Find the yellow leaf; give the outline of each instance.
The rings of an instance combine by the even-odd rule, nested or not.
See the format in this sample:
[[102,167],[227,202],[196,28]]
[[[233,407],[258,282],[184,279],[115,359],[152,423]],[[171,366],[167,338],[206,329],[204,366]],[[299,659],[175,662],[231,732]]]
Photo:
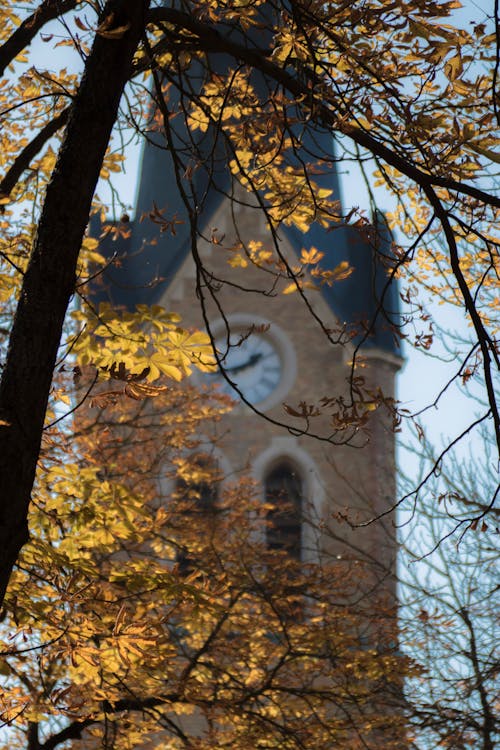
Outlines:
[[500,163],[500,153],[494,151],[490,149],[484,147],[478,144],[472,143],[468,143],[468,147],[477,153],[483,156],[496,163]]
[[333,192],[333,190],[324,188],[320,188],[316,190],[316,198],[321,199],[323,199],[329,197]]
[[248,266],[248,262],[246,258],[241,255],[237,254],[232,256],[228,261],[229,265],[234,268],[244,268]]
[[458,54],[451,58],[446,62],[444,67],[444,71],[449,80],[453,81],[458,78],[461,74],[463,70],[462,59],[460,53],[456,53]]
[[324,257],[324,253],[319,251],[314,247],[312,247],[308,250],[302,248],[300,260],[302,264],[316,264]]
[[160,373],[165,375],[168,377],[178,381],[182,380],[182,371],[172,363],[172,358],[167,355],[163,355],[159,353],[156,353],[151,356],[149,360],[151,368],[157,370],[157,377],[159,377]]
[[119,39],[129,30],[131,25],[130,22],[121,26],[113,27],[115,19],[114,17],[114,13],[110,13],[99,26],[97,29],[97,34],[107,39]]
[[38,96],[39,96],[40,92],[39,88],[35,85],[31,85],[26,87],[23,91],[23,99],[26,100],[34,98]]
[[349,265],[348,261],[343,261],[337,265],[333,271],[333,280],[340,281],[348,278],[353,272],[354,268]]

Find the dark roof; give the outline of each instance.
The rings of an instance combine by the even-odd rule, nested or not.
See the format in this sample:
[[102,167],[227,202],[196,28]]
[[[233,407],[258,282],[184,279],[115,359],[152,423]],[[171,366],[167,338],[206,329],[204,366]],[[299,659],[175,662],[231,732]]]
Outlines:
[[[130,238],[114,242],[105,239],[103,251],[108,258],[116,254],[120,262],[110,264],[103,275],[104,288],[97,294],[98,300],[109,299],[114,304],[133,309],[137,303],[156,303],[172,281],[191,248],[191,236],[189,216],[179,188],[186,191],[191,205],[196,206],[199,226],[206,227],[215,210],[231,191],[231,178],[224,146],[211,129],[199,136],[196,144],[198,166],[193,170],[191,134],[187,131],[182,114],[171,120],[172,146],[180,163],[177,176],[171,151],[165,146],[165,140],[152,133],[144,148],[137,193],[135,219],[129,224]],[[378,214],[371,225],[360,227],[335,224],[331,232],[315,222],[305,235],[294,227],[284,227],[283,232],[299,254],[302,248],[316,247],[326,253],[320,265],[323,270],[332,270],[343,260],[356,269],[348,279],[322,288],[324,298],[339,320],[357,331],[354,340],[366,347],[378,347],[388,352],[399,354],[399,345],[391,324],[399,322],[399,310],[397,282],[391,279],[391,236],[383,216]],[[330,188],[340,200],[340,187],[332,134],[325,129],[310,126],[301,135],[301,155],[316,162],[321,159],[321,172],[313,176],[321,188]],[[178,220],[173,231],[160,231],[160,225],[153,220],[140,221],[143,215],[148,216],[154,207],[165,210],[165,218]],[[214,64],[216,68],[223,68],[227,61],[218,55]],[[174,112],[176,103],[170,98],[170,105]]]

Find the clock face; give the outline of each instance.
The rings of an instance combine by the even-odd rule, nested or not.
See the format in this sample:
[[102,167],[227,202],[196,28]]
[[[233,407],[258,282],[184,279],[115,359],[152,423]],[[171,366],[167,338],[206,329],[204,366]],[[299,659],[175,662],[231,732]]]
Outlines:
[[[234,382],[246,400],[253,404],[261,403],[274,391],[280,382],[282,366],[280,357],[272,342],[267,337],[253,333],[244,339],[244,334],[233,333],[229,339],[229,348],[225,338],[216,340],[216,346],[221,359],[222,366],[230,380]],[[217,372],[209,376],[213,381],[221,384],[221,390],[235,398],[239,395],[236,392],[223,377],[221,373]]]

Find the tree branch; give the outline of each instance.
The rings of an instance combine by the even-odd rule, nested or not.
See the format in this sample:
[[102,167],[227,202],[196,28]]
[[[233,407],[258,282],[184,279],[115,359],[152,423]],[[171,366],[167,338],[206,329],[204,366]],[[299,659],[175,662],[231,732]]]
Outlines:
[[[174,702],[178,700],[178,696],[168,696],[168,698],[155,698],[153,697],[142,699],[131,698],[127,699],[122,699],[112,704],[107,701],[103,707],[106,714],[117,713],[125,711],[141,711],[163,705],[170,700]],[[39,745],[39,750],[53,750],[60,745],[72,739],[80,739],[84,730],[91,725],[98,723],[99,719],[87,718],[89,719],[74,721],[62,730],[48,738],[44,743]]]
[[500,414],[497,402],[492,372],[492,358],[500,370],[500,359],[496,349],[496,344],[489,335],[480,316],[468,285],[460,266],[459,253],[454,233],[446,211],[431,185],[427,184],[424,188],[425,193],[437,216],[445,234],[450,256],[450,264],[460,289],[466,309],[471,319],[482,355],[484,377],[488,400],[492,415],[497,445],[500,452]]
[[0,197],[8,197],[17,183],[22,173],[28,168],[30,163],[35,157],[51,137],[62,127],[66,124],[70,110],[69,106],[47,123],[47,124],[19,154],[3,178],[0,182]]
[[80,0],[44,0],[35,12],[23,21],[15,31],[0,48],[0,77],[2,76],[6,68],[15,58],[19,54],[29,45],[40,29],[44,27],[48,22],[76,7]]
[[[173,8],[158,7],[151,9],[148,15],[148,22],[158,25],[167,23],[188,31],[197,37],[199,48],[206,52],[224,52],[258,70],[288,90],[296,101],[303,101],[302,106],[315,121],[347,136],[422,187],[429,186],[439,187],[474,198],[494,207],[500,208],[500,198],[471,185],[424,171],[410,158],[399,154],[362,129],[344,121],[342,107],[334,98],[329,105],[325,103],[324,88],[318,91],[318,79],[312,80],[307,70],[302,71],[304,80],[276,64],[270,58],[270,50],[256,47],[246,47],[221,34],[215,27],[198,20],[191,15]],[[163,47],[161,41],[152,52],[160,51]],[[311,91],[310,84],[314,86]]]
[[75,287],[76,269],[81,244],[88,221],[92,199],[124,87],[132,72],[132,60],[144,30],[144,16],[149,0],[108,0],[101,19],[113,19],[113,28],[123,30],[116,36],[96,35],[71,112],[55,168],[49,183],[29,263],[25,274],[13,325],[0,390],[0,604],[3,599],[12,568],[21,548],[28,538],[27,512],[34,479],[48,397],[65,315]]
[[468,612],[467,608],[463,607],[458,611],[461,617],[466,626],[469,633],[470,652],[466,655],[471,659],[475,680],[475,686],[479,694],[482,710],[482,715],[483,719],[482,726],[483,742],[482,746],[483,750],[494,750],[494,735],[496,723],[484,681],[484,675],[480,664],[475,632],[473,623]]

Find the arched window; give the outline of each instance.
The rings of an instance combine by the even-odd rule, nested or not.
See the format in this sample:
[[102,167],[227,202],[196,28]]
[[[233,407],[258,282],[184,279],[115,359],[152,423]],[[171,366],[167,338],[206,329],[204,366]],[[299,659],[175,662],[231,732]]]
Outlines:
[[267,544],[270,549],[283,550],[297,560],[301,560],[302,534],[302,483],[298,474],[288,462],[282,462],[271,470],[265,478],[265,488],[266,502],[273,507],[268,511]]
[[205,454],[200,454],[191,458],[189,462],[189,469],[177,481],[176,493],[179,504],[179,517],[180,533],[178,542],[177,561],[181,574],[187,574],[199,567],[201,562],[199,553],[203,545],[212,538],[217,510],[218,486],[220,479],[219,473],[213,459]]
[[215,509],[218,491],[217,490],[217,470],[212,460],[203,453],[192,458],[189,463],[189,469],[177,480],[177,493],[183,500],[186,506],[186,512],[200,515],[211,514]]

